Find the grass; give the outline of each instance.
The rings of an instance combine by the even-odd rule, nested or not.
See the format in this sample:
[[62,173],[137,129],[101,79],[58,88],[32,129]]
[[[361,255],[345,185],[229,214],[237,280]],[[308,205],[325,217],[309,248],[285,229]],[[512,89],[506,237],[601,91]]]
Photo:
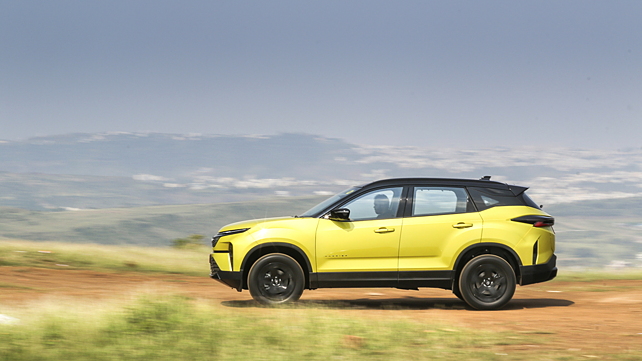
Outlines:
[[15,311],[11,316],[21,320],[15,325],[0,325],[0,360],[150,360],[174,360],[178,359],[201,360],[356,360],[461,359],[496,360],[503,359],[497,355],[505,346],[534,343],[533,335],[517,336],[471,329],[456,328],[435,323],[428,324],[404,320],[381,320],[345,316],[336,310],[291,309],[287,308],[258,310],[265,313],[233,311],[183,297],[151,295],[147,294],[125,302],[88,305],[50,302],[22,311]]
[[642,279],[642,269],[638,268],[617,270],[611,269],[606,269],[588,268],[590,269],[566,270],[562,269],[558,274],[554,281],[567,282],[590,282],[604,280],[638,280]]
[[[275,308],[229,309],[204,301],[178,296],[151,294],[139,294],[128,299],[82,303],[77,301],[59,300],[41,301],[23,309],[7,309],[0,306],[0,314],[7,314],[13,322],[0,324],[0,360],[22,361],[39,360],[159,360],[435,360],[580,360],[589,357],[575,350],[546,346],[556,335],[545,332],[533,332],[523,333],[488,331],[478,327],[466,328],[434,321],[422,321],[386,317],[378,318],[350,315],[340,310],[317,308]],[[592,353],[590,357],[620,360],[639,360],[642,355],[641,351],[634,349],[622,355]]]
[[202,275],[209,272],[208,255],[210,248],[206,246],[185,249],[141,247],[135,246],[114,246],[91,244],[71,244],[56,242],[38,242],[10,240],[0,242],[0,266],[21,266],[47,268],[82,269],[88,269],[100,271],[125,271],[184,274],[189,275]]
[[7,289],[27,290],[31,290],[34,288],[29,287],[11,284],[4,283],[0,283],[0,289],[4,288]]

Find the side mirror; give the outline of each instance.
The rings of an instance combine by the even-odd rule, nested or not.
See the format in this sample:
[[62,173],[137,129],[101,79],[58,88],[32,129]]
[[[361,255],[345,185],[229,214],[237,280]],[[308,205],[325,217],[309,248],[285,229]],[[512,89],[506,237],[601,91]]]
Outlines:
[[335,209],[330,211],[330,214],[329,219],[333,221],[340,221],[344,222],[346,221],[350,221],[349,214],[350,216],[350,210],[345,208],[338,208],[340,209]]

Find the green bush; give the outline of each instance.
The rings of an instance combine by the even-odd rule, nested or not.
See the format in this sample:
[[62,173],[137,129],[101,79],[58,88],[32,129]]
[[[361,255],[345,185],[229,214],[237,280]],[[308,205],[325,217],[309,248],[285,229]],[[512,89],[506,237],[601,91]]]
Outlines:
[[178,238],[171,241],[171,247],[182,249],[187,248],[198,248],[203,246],[204,242],[203,243],[204,236],[197,234],[193,234],[185,238]]

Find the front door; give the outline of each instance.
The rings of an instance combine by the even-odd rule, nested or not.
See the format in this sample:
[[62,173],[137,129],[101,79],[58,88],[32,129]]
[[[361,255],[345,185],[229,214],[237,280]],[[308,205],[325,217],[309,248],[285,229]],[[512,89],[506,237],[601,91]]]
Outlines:
[[396,285],[397,279],[399,243],[401,233],[402,219],[399,210],[401,195],[403,187],[394,187],[372,191],[358,197],[339,207],[350,209],[350,221],[335,221],[328,219],[321,219],[318,226],[316,241],[317,269],[320,287],[344,287],[363,286],[368,284],[377,285]]

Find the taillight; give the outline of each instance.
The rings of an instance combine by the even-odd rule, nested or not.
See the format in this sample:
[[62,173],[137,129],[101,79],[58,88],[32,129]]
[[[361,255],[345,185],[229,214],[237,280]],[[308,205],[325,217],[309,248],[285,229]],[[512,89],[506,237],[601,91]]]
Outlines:
[[534,227],[540,227],[553,226],[554,224],[554,222],[553,221],[547,222],[549,221],[538,221],[533,224]]
[[554,225],[554,218],[549,216],[535,215],[526,215],[528,216],[523,216],[511,219],[513,221],[524,223],[531,224],[535,227],[550,227]]

